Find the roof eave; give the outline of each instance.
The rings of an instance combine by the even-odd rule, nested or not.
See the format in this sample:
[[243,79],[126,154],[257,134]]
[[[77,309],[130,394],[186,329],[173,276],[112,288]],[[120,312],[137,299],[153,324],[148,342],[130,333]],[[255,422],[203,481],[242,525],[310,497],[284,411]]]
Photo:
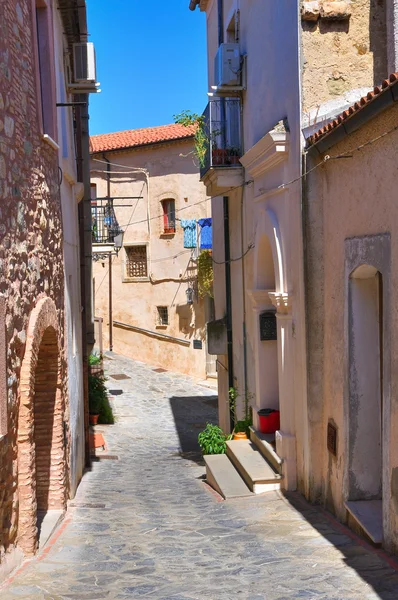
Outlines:
[[138,150],[150,147],[169,144],[172,143],[185,141],[189,141],[194,139],[194,135],[190,136],[185,136],[180,138],[176,138],[167,140],[164,140],[137,145],[123,147],[119,147],[108,149],[102,149],[91,152],[90,151],[90,155],[93,156],[99,154],[116,152],[131,151]]
[[398,99],[398,80],[376,96],[362,108],[354,113],[335,127],[328,133],[320,137],[319,140],[311,144],[308,148],[308,153],[311,154],[317,153],[322,154],[338,143],[348,135],[354,132],[394,104]]

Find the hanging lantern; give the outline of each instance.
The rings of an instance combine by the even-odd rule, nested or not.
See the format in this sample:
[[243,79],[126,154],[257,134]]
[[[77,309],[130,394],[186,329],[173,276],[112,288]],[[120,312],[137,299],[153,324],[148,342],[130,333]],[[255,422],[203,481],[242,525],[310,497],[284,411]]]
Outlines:
[[194,301],[194,292],[193,288],[189,287],[188,287],[186,291],[187,303],[188,305],[192,305]]

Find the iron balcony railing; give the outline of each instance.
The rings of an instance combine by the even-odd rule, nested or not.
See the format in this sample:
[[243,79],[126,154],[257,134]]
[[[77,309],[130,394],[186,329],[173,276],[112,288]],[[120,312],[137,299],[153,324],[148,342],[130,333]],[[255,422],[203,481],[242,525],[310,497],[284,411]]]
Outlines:
[[113,205],[113,198],[104,198],[100,199],[92,200],[91,204],[92,218],[92,242],[100,244],[113,244],[115,237],[121,233],[121,229],[117,221]]
[[242,155],[241,124],[241,103],[240,98],[215,98],[210,100],[203,114],[204,120],[203,126],[205,131],[207,141],[205,157],[201,165],[201,178],[211,167],[241,167],[239,160]]

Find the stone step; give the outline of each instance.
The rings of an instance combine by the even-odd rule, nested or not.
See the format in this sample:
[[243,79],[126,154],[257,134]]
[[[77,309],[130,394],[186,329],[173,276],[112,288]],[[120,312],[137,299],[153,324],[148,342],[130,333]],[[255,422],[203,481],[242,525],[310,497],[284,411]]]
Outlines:
[[204,459],[206,466],[206,474],[207,482],[222,496],[226,499],[249,496],[253,495],[230,461],[224,453],[219,455],[205,455]]
[[261,453],[264,457],[279,474],[282,474],[282,464],[283,460],[278,456],[274,448],[273,442],[275,441],[275,434],[264,434],[250,426],[250,439]]
[[382,500],[372,500],[368,501],[365,500],[361,501],[346,501],[344,505],[354,519],[375,544],[381,544],[383,540],[383,525]]
[[227,455],[251,491],[258,494],[269,491],[280,489],[280,482],[282,477],[266,460],[253,443],[249,440],[227,441]]

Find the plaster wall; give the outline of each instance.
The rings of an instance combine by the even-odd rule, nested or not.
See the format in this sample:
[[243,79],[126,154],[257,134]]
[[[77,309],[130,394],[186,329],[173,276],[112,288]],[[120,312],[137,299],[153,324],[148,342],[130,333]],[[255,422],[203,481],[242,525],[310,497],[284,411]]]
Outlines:
[[[349,329],[348,310],[349,275],[361,262],[374,267],[383,274],[383,387],[383,506],[385,545],[394,551],[398,550],[397,522],[398,508],[396,478],[398,462],[398,450],[394,441],[397,437],[398,419],[397,392],[398,380],[394,366],[398,356],[397,315],[393,300],[398,289],[397,267],[398,245],[394,224],[398,218],[397,206],[391,191],[397,176],[397,166],[394,158],[398,135],[394,132],[358,152],[354,151],[351,159],[329,161],[309,175],[306,205],[307,289],[307,303],[309,374],[308,412],[311,448],[311,485],[308,497],[322,502],[342,520],[347,517],[343,502],[349,495],[347,475],[350,433],[348,427],[349,407],[347,342]],[[387,131],[397,123],[398,107],[394,106],[327,151],[332,156],[351,150]],[[338,428],[336,459],[326,448],[326,431],[328,421],[332,421]],[[367,441],[378,454],[377,435]],[[309,168],[316,163],[310,161]]]
[[[148,268],[148,278],[141,280],[127,280],[125,272],[125,249],[112,259],[113,283],[113,320],[178,339],[174,341],[161,339],[149,333],[135,332],[122,327],[114,327],[113,333],[114,351],[168,369],[190,374],[202,378],[206,377],[205,301],[197,297],[193,305],[188,305],[186,291],[190,284],[196,285],[196,263],[192,261],[192,250],[184,248],[183,230],[178,220],[175,234],[163,234],[163,217],[161,201],[165,199],[174,199],[177,219],[199,219],[210,215],[210,203],[199,180],[199,173],[192,154],[193,144],[191,140],[121,152],[107,153],[106,157],[113,163],[110,190],[111,197],[133,196],[137,199],[114,200],[116,218],[124,232],[124,245],[135,244],[147,244]],[[109,299],[108,261],[94,263],[96,316],[103,317],[104,347],[108,349]],[[96,184],[98,198],[107,196],[106,165],[93,159],[103,160],[103,155],[97,155],[92,158],[92,183]],[[157,326],[157,306],[167,306],[169,310],[169,326]],[[125,175],[119,173],[125,171],[124,167],[143,169],[149,174],[138,171]],[[203,345],[202,350],[193,348],[193,340],[201,340]]]
[[[390,68],[387,59],[387,0],[356,0],[347,4],[351,14],[350,18],[338,20],[319,19],[315,21],[302,20],[302,71],[303,111],[306,112],[329,99],[340,97],[350,89],[362,87],[371,88],[381,82],[391,72],[395,70]],[[394,22],[390,13],[391,29]],[[322,2],[316,2],[320,6]]]
[[[70,495],[73,499],[85,465],[84,425],[83,365],[82,360],[82,331],[80,275],[80,252],[78,222],[78,203],[82,195],[82,184],[77,182],[76,153],[73,134],[74,128],[71,107],[57,107],[57,117],[59,146],[58,157],[62,178],[60,189],[63,235],[63,248],[64,270],[66,347],[68,366],[68,376],[67,385],[69,401],[69,423],[71,434],[71,440],[69,461]],[[58,102],[67,102],[69,97],[67,93],[64,66],[64,29],[59,10],[54,13],[54,48],[55,76]]]
[[[305,486],[306,437],[305,380],[305,348],[300,193],[300,187],[297,182],[290,184],[281,194],[277,189],[282,183],[290,182],[299,177],[301,171],[300,148],[299,30],[299,6],[292,10],[291,2],[282,0],[274,3],[257,0],[240,0],[224,4],[224,31],[225,35],[234,9],[240,9],[240,42],[241,54],[247,54],[247,89],[242,95],[243,149],[244,157],[279,123],[285,119],[288,123],[288,150],[281,161],[270,159],[261,154],[261,148],[252,151],[257,155],[242,161],[246,168],[242,174],[242,184],[250,180],[250,184],[232,192],[226,191],[230,201],[230,231],[231,257],[238,259],[231,264],[234,361],[235,384],[241,395],[238,402],[241,411],[246,392],[255,411],[269,401],[268,391],[256,392],[256,374],[271,369],[274,378],[272,382],[273,396],[278,388],[278,379],[275,373],[275,356],[270,363],[264,356],[258,363],[258,309],[249,293],[252,289],[264,293],[257,271],[260,242],[267,226],[270,231],[276,258],[275,239],[269,216],[271,210],[280,233],[280,251],[283,268],[276,261],[274,267],[278,274],[283,270],[283,277],[278,279],[273,291],[289,296],[291,302],[287,320],[280,324],[286,336],[289,361],[284,361],[285,396],[290,396],[290,409],[285,411],[284,432],[292,437],[293,454],[296,450],[300,487]],[[207,19],[209,86],[214,82],[214,59],[218,46],[217,17],[217,2],[213,1],[207,4]],[[221,196],[213,200],[214,256],[218,261],[224,257],[222,200]],[[224,267],[215,266],[215,289],[216,319],[225,315],[225,282]],[[220,424],[228,424],[227,372],[219,369]],[[264,168],[251,173],[249,162],[264,161]],[[271,86],[269,81],[278,81],[278,86]],[[226,364],[226,356],[218,358]],[[266,306],[272,305],[268,296]],[[291,486],[295,487],[296,483],[292,479]]]
[[[2,4],[2,16],[0,23],[0,193],[1,202],[0,223],[0,292],[5,296],[6,310],[7,396],[1,398],[7,413],[7,431],[0,439],[0,569],[2,575],[21,558],[21,552],[15,545],[28,531],[27,522],[19,516],[21,482],[18,477],[17,452],[17,428],[33,428],[32,411],[26,415],[26,420],[18,418],[21,390],[20,382],[21,370],[25,355],[31,313],[40,301],[46,299],[52,302],[57,327],[56,340],[59,351],[59,409],[57,417],[63,431],[64,408],[67,403],[66,381],[67,375],[64,334],[65,313],[62,222],[57,150],[43,139],[38,101],[35,56],[33,3],[29,0],[11,0]],[[35,486],[25,489],[25,502],[35,507]],[[69,449],[70,431],[66,422],[66,441]],[[29,453],[31,458],[35,456],[34,446]]]

